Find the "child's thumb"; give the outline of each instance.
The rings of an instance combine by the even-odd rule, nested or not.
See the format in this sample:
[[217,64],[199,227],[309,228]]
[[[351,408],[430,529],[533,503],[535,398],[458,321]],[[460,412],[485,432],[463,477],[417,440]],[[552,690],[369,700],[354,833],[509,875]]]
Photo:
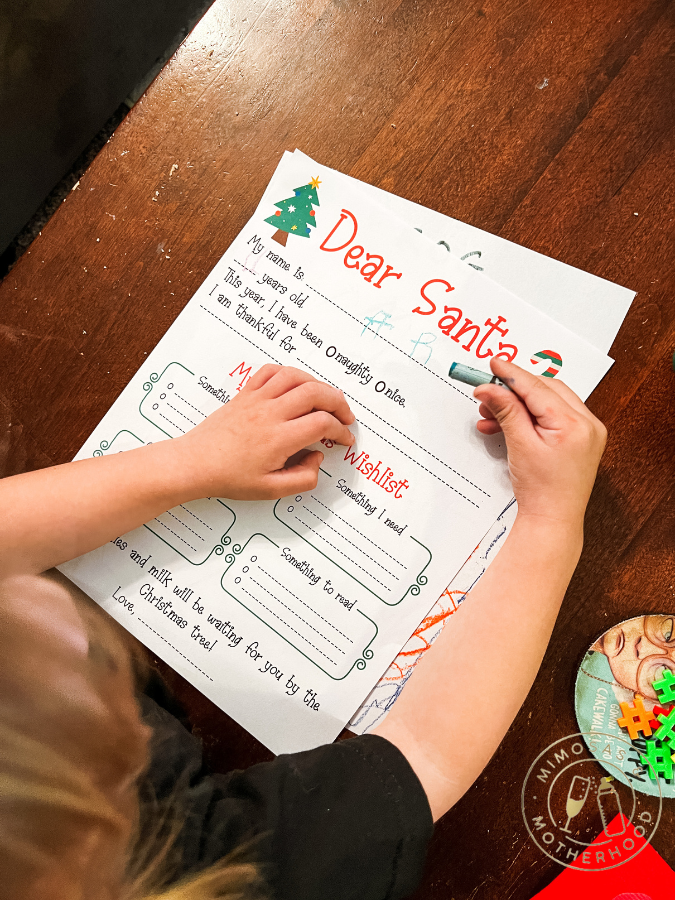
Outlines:
[[526,406],[516,393],[498,385],[482,385],[474,390],[474,395],[489,411],[498,423],[508,442],[510,437],[514,437],[518,434],[522,435],[524,429],[532,429],[532,421]]

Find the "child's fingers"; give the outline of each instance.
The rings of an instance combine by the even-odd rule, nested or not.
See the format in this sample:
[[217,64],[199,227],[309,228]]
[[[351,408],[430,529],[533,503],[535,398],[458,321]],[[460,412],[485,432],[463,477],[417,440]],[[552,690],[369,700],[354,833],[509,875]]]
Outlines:
[[264,365],[251,376],[242,390],[242,392],[258,389],[266,383],[282,368],[280,365],[271,363]]
[[[575,410],[589,416],[590,412],[584,403],[578,396],[563,380],[557,379],[551,379],[536,375],[531,376],[545,388],[552,390]],[[514,364],[510,364],[503,360],[495,360],[496,365],[499,369],[503,365],[512,367],[520,373],[528,376],[532,375]],[[515,386],[510,384],[509,386],[514,388],[518,394],[522,393]]]
[[483,434],[490,435],[501,432],[501,426],[494,416],[491,410],[484,403],[480,403],[478,412],[483,418],[477,422],[477,430]]
[[548,386],[553,390],[575,410],[585,415],[592,415],[584,403],[568,385],[563,380],[553,379],[548,382]]
[[499,433],[502,431],[502,427],[496,419],[488,419],[479,420],[476,427],[479,432],[485,435],[491,435]]
[[[538,424],[545,428],[555,428],[559,426],[561,418],[569,411],[569,405],[566,400],[543,379],[530,373],[511,363],[493,357],[490,362],[492,371],[502,379],[523,402],[529,411],[537,420]],[[475,389],[481,393],[474,392],[474,397],[487,403],[487,394],[483,394],[483,388],[492,387],[488,385]],[[494,409],[493,403],[489,403],[490,408]],[[494,396],[492,390],[489,396]]]
[[480,416],[481,416],[485,419],[493,419],[495,418],[489,407],[482,403],[480,403],[478,411]]
[[331,413],[344,424],[350,424],[354,421],[355,417],[341,391],[323,382],[315,381],[308,381],[286,392],[278,401],[283,414],[290,420],[307,414],[315,410],[323,410]]
[[288,467],[269,474],[266,479],[270,492],[270,498],[282,497],[314,489],[318,481],[319,468],[324,456],[320,451],[309,451],[299,461]]
[[318,381],[309,373],[293,367],[285,366],[280,368],[272,377],[265,382],[261,389],[261,394],[268,399],[276,399],[296,387],[307,382],[313,382]]
[[302,448],[325,438],[350,447],[355,438],[348,427],[327,411],[315,411],[294,419],[283,426],[284,436],[298,448]]
[[[513,435],[533,432],[533,424],[527,407],[517,394],[497,385],[487,384],[477,387],[474,391],[474,395],[487,410],[508,438]],[[489,426],[490,419],[477,423],[482,426]],[[496,433],[496,431],[479,429],[483,433]]]

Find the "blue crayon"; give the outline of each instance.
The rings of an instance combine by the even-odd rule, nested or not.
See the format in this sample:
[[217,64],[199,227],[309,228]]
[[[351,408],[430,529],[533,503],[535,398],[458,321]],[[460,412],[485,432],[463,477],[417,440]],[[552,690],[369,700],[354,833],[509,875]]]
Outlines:
[[453,379],[475,387],[484,384],[496,384],[510,390],[507,384],[495,375],[493,375],[457,362],[453,362],[449,371],[449,377]]

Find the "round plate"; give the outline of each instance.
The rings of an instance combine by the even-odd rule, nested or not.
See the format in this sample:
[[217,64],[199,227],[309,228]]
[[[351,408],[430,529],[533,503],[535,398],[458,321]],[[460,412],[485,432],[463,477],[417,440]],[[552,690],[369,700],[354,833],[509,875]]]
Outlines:
[[[605,769],[614,776],[637,791],[654,796],[675,797],[675,779],[659,778],[659,786],[654,782],[639,759],[645,751],[645,739],[642,733],[631,744],[631,752],[625,753],[617,746],[612,735],[630,740],[627,730],[618,725],[617,720],[622,714],[619,704],[624,701],[634,705],[636,695],[641,697],[647,710],[651,710],[658,700],[652,684],[661,678],[666,667],[675,673],[675,612],[660,614],[650,614],[626,620],[610,628],[589,648],[578,670],[575,689],[575,708],[580,731],[586,734],[585,740],[591,753]],[[617,775],[617,763],[621,770]]]

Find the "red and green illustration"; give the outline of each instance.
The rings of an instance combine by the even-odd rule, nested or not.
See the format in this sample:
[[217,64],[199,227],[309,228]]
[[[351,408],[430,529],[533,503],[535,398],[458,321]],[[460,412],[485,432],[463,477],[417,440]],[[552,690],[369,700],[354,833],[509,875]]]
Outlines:
[[562,367],[562,357],[557,352],[549,350],[544,350],[536,353],[532,356],[531,361],[532,364],[537,365],[541,360],[550,362],[550,364],[546,370],[542,373],[544,377],[554,378]]
[[294,196],[273,204],[279,209],[276,213],[265,220],[266,223],[276,226],[277,230],[273,236],[274,240],[286,247],[288,235],[293,234],[304,237],[310,237],[310,227],[316,227],[314,206],[320,206],[317,191],[320,182],[318,177],[312,179],[308,184],[294,189]]

